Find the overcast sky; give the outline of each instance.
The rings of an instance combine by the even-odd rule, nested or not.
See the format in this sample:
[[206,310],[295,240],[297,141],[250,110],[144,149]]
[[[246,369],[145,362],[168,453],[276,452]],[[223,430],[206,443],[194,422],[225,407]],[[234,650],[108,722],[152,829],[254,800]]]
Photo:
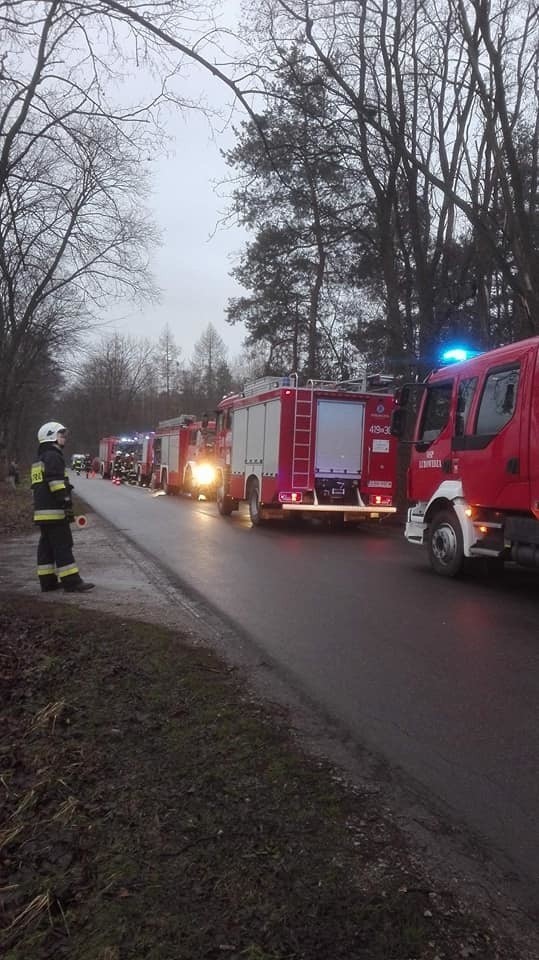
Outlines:
[[[230,361],[239,354],[245,333],[242,326],[230,326],[224,318],[228,298],[243,293],[229,275],[232,265],[231,256],[241,250],[247,235],[237,227],[219,227],[218,223],[228,207],[222,191],[215,183],[231,173],[220,154],[220,149],[231,147],[234,141],[231,128],[219,133],[219,121],[212,123],[213,131],[204,115],[194,109],[182,113],[171,113],[166,132],[174,138],[167,157],[158,157],[151,163],[153,194],[150,203],[150,210],[162,235],[162,245],[152,256],[153,273],[162,292],[161,302],[155,306],[138,309],[127,303],[115,306],[108,318],[111,329],[137,336],[148,336],[155,340],[168,322],[185,361],[189,359],[193,346],[209,323],[213,323],[228,347]],[[184,95],[195,99],[203,95],[209,107],[225,111],[231,99],[231,92],[202,69],[192,67],[188,78],[179,87]],[[241,110],[235,110],[234,119],[238,124],[243,117]]]

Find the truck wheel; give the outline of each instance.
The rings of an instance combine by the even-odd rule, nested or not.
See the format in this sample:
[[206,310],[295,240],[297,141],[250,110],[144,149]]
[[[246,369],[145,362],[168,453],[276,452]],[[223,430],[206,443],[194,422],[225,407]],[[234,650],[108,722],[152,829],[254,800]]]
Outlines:
[[447,577],[456,577],[461,573],[464,565],[464,555],[462,531],[457,516],[452,509],[438,511],[431,523],[427,542],[430,565],[437,574]]
[[254,527],[255,526],[260,526],[263,522],[263,521],[260,515],[259,490],[259,484],[257,480],[253,480],[249,486],[248,497],[249,511],[250,519]]
[[230,516],[234,507],[234,503],[231,497],[225,494],[223,478],[222,477],[216,491],[216,502],[219,513],[223,516]]

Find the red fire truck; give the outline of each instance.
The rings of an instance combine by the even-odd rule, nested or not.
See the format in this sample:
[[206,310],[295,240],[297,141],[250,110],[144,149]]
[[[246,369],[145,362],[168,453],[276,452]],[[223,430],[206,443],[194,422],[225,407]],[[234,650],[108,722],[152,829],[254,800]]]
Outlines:
[[153,467],[152,486],[161,488],[167,493],[185,492],[197,499],[200,495],[210,498],[215,496],[217,475],[215,467],[215,422],[189,415],[182,415],[176,418],[160,422],[155,433],[153,444]]
[[100,471],[102,477],[106,479],[110,478],[113,472],[114,465],[116,458],[123,454],[133,460],[134,465],[140,457],[142,448],[142,435],[135,434],[129,437],[125,436],[121,437],[116,436],[102,438],[99,442],[99,449]]
[[[431,566],[438,574],[450,577],[458,575],[463,569],[466,558],[486,558],[489,565],[500,566],[508,559],[532,568],[539,566],[539,342],[537,337],[499,348],[460,363],[443,367],[430,375],[423,384],[413,431],[411,459],[408,475],[408,498],[414,502],[408,513],[405,535],[410,542],[426,545]],[[402,388],[393,417],[392,433],[402,437],[406,429],[406,415],[411,406],[413,386]]]
[[364,393],[361,384],[312,381],[305,387],[298,387],[297,376],[265,378],[247,386],[242,394],[225,397],[219,404],[217,415],[218,490],[217,503],[221,515],[228,515],[247,499],[252,523],[258,525],[269,519],[327,517],[342,522],[381,517],[395,512],[396,478],[396,444],[390,434],[390,419],[394,401],[389,395]]

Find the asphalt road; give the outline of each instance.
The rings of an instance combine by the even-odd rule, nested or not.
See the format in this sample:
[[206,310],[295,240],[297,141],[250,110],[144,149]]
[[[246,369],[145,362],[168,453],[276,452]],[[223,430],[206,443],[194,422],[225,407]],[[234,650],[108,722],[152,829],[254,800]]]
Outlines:
[[511,569],[494,578],[475,576],[465,581],[446,581],[430,573],[423,550],[384,530],[289,529],[282,525],[254,530],[245,514],[219,517],[215,504],[161,496],[133,487],[117,487],[107,481],[76,479],[77,491],[97,510],[252,637],[331,716],[337,719],[353,736],[400,767],[452,809],[454,815],[506,857],[522,883],[528,906],[539,905],[539,574]]

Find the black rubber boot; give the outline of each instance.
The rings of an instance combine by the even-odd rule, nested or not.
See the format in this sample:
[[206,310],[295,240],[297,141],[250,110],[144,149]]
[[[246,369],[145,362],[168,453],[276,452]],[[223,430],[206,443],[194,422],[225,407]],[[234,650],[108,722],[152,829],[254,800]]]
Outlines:
[[65,592],[69,592],[80,593],[86,592],[94,588],[95,584],[86,581],[80,580],[81,581],[71,584],[64,584],[63,587]]
[[49,583],[41,583],[41,592],[50,592],[55,591],[61,588],[61,584],[58,580],[55,582],[53,581]]

